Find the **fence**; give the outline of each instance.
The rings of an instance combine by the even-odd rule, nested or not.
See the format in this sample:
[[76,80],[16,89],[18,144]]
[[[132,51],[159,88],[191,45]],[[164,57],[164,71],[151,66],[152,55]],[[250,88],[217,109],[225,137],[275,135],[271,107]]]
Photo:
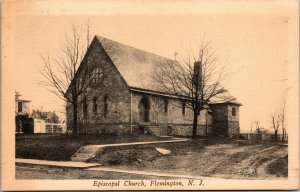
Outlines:
[[[271,134],[263,133],[259,134],[255,133],[242,133],[239,135],[245,139],[250,140],[268,141],[275,141],[275,134]],[[283,135],[281,134],[277,134],[277,141],[282,141],[283,137]],[[284,139],[284,141],[288,141],[288,134],[285,134]]]
[[46,123],[45,132],[46,133],[64,133],[65,131],[62,124],[50,123]]

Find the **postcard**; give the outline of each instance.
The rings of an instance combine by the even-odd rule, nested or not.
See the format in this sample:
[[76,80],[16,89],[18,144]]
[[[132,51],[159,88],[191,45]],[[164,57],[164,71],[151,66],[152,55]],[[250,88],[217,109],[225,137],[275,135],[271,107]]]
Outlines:
[[298,1],[259,1],[207,0],[203,1],[167,0],[139,1],[135,0],[85,1],[4,0],[2,4],[1,53],[1,162],[2,190],[182,190],[285,190],[299,189],[299,10]]

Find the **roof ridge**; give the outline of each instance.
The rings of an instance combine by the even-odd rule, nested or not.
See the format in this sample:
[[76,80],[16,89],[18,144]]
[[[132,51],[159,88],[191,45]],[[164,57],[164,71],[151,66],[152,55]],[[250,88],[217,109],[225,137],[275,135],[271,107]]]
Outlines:
[[143,50],[139,48],[134,47],[130,45],[128,45],[124,43],[119,42],[105,37],[99,35],[95,35],[98,39],[100,38],[111,41],[115,43],[122,44],[120,45],[126,46],[133,49],[138,50],[142,52],[144,52],[148,54],[155,55],[153,56],[159,57],[170,60],[174,62],[179,62],[177,61],[167,57],[163,56],[147,51]]

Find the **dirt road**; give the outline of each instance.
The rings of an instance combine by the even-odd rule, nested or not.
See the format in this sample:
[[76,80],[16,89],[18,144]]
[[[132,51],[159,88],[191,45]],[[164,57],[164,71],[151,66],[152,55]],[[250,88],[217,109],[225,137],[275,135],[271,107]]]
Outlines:
[[288,161],[288,152],[287,147],[276,145],[257,145],[239,146],[232,144],[218,144],[206,146],[204,149],[198,149],[192,148],[180,154],[175,154],[167,156],[160,156],[149,161],[136,162],[130,165],[119,165],[120,168],[128,168],[141,170],[158,171],[169,173],[196,175],[237,179],[262,179],[267,178],[282,179],[287,178],[288,172],[287,159]]
[[[129,149],[110,151],[94,159],[94,161],[98,161],[105,167],[123,170],[154,172],[165,174],[199,176],[216,178],[237,179],[287,179],[288,173],[288,147],[277,145],[247,145],[243,146],[235,144],[205,144],[197,142],[193,142],[188,145],[177,146],[171,145],[164,148],[171,150],[171,154],[163,155],[156,151],[154,147],[134,149]],[[21,179],[33,179],[37,178],[42,179],[115,179],[159,179],[159,176],[140,175],[134,174],[103,171],[84,170],[72,169],[62,169],[39,166],[16,166],[16,178]],[[161,178],[167,179],[165,176]]]

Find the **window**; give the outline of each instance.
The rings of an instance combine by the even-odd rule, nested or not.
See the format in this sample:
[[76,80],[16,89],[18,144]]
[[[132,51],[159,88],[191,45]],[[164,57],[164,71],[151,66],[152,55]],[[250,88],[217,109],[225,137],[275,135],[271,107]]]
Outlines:
[[87,116],[87,110],[88,106],[86,96],[83,100],[82,104],[83,106],[83,115],[86,116]]
[[103,100],[104,106],[104,116],[105,118],[108,112],[108,97],[109,96],[105,95]]
[[18,112],[22,112],[22,102],[18,102]]
[[97,99],[99,98],[95,97],[93,99],[93,112],[97,112],[97,106],[98,108],[97,103]]
[[95,67],[92,71],[91,78],[92,76],[92,84],[95,85],[99,84],[101,81],[103,74],[103,72],[101,68],[99,67]]
[[167,99],[165,97],[164,102],[164,112],[167,113],[168,113],[168,105],[169,103]]
[[185,115],[185,111],[186,103],[184,102],[182,102],[182,115]]
[[232,109],[232,116],[236,116],[236,108],[234,106]]

